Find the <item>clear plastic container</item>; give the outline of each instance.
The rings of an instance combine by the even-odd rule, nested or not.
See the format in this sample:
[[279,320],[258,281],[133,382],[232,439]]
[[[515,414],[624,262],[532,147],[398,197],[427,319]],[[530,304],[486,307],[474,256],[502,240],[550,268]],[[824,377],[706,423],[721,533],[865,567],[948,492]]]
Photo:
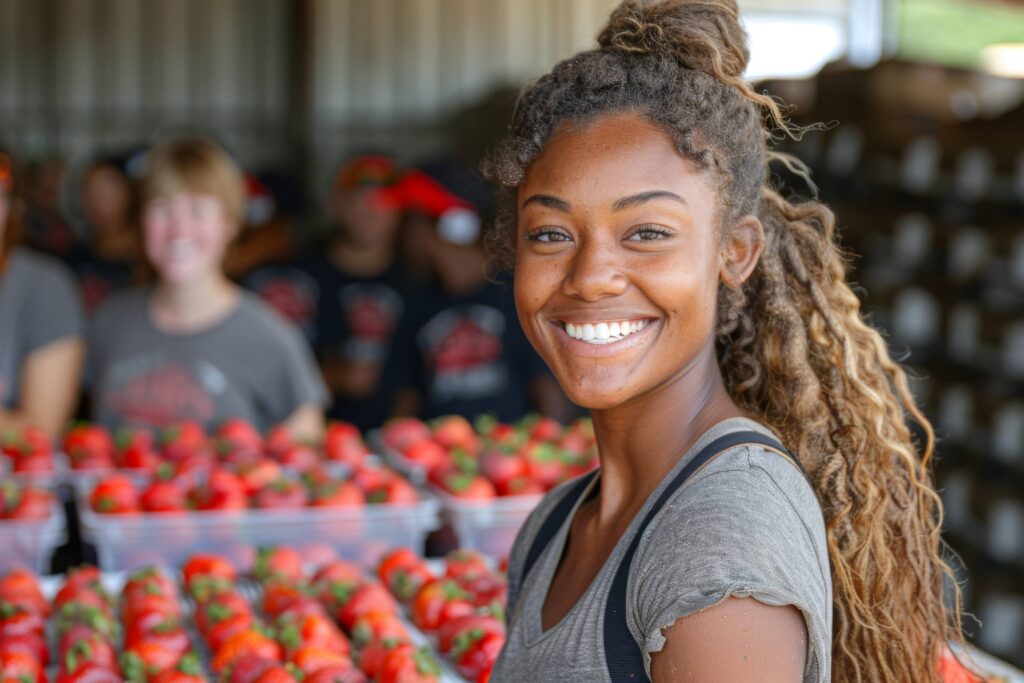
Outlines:
[[380,504],[357,508],[307,508],[291,510],[197,511],[164,514],[108,515],[98,514],[89,508],[84,490],[79,488],[78,501],[83,538],[96,545],[99,565],[104,571],[129,570],[150,564],[175,568],[184,563],[191,555],[202,552],[217,552],[243,568],[251,565],[256,547],[281,544],[296,548],[309,562],[327,556],[336,556],[371,568],[385,551],[397,546],[407,546],[421,551],[427,534],[440,526],[440,501],[426,493],[414,504]]
[[451,522],[461,547],[478,551],[499,560],[509,554],[516,536],[526,519],[543,498],[543,494],[538,494],[498,497],[487,501],[462,500],[436,488],[431,488],[443,503],[446,518]]
[[59,499],[55,499],[52,505],[50,517],[45,520],[0,520],[0,572],[23,566],[40,574],[48,574],[53,551],[67,540],[67,533],[65,515]]

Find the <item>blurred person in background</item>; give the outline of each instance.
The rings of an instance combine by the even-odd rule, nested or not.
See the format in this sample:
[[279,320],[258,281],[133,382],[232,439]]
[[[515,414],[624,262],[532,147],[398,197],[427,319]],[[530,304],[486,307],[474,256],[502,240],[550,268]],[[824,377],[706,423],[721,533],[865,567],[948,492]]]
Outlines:
[[62,159],[47,159],[28,164],[21,174],[23,178],[21,196],[25,205],[24,214],[21,220],[23,242],[27,245],[63,260],[67,258],[78,242],[78,238],[62,206],[62,190],[65,184],[66,166]]
[[364,430],[379,426],[390,416],[396,382],[385,374],[396,331],[405,311],[410,287],[396,260],[398,235],[405,208],[400,201],[389,201],[390,191],[404,175],[392,157],[384,155],[360,155],[346,162],[336,175],[326,205],[331,227],[324,241],[313,246],[295,260],[258,270],[244,282],[300,327],[315,350],[332,397],[329,416],[354,423]]
[[140,189],[142,240],[144,252],[157,277],[154,286],[132,288],[113,296],[95,313],[90,329],[87,368],[94,419],[110,428],[125,425],[156,428],[191,420],[211,429],[229,418],[243,418],[262,431],[283,423],[297,439],[317,441],[322,434],[326,392],[312,357],[298,332],[256,297],[233,284],[221,268],[227,248],[237,234],[245,214],[245,188],[241,171],[226,153],[210,141],[197,137],[169,141],[150,153]]
[[296,242],[291,218],[298,208],[298,189],[289,174],[265,173],[246,173],[245,178],[247,198],[247,207],[245,221],[238,237],[230,247],[224,263],[225,273],[234,280],[242,280],[258,268],[294,257]]
[[0,152],[0,432],[33,424],[56,436],[74,411],[84,350],[82,338],[83,323],[78,294],[72,277],[65,267],[52,258],[17,245],[21,207],[14,195],[14,166],[9,155]]
[[138,282],[142,274],[142,257],[136,222],[136,186],[128,170],[130,164],[142,162],[141,155],[102,156],[88,164],[82,175],[79,190],[79,203],[84,223],[83,240],[67,255],[67,261],[78,279],[86,311],[91,313],[112,293]]
[[417,220],[409,228],[423,231],[416,237],[438,286],[435,290],[420,288],[408,304],[411,313],[397,337],[393,372],[402,387],[395,399],[396,415],[419,415],[426,419],[456,413],[471,419],[488,412],[505,421],[513,421],[534,410],[564,422],[570,419],[572,407],[548,370],[524,336],[515,312],[511,276],[490,272],[488,258],[482,243],[484,219],[491,196],[490,186],[468,166],[453,162],[432,164],[428,169],[437,190],[402,191],[406,205],[434,221]]

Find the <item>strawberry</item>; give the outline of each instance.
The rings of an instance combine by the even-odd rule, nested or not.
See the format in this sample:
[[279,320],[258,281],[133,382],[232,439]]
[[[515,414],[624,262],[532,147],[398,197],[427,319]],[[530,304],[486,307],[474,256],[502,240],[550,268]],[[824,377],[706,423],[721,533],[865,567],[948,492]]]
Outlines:
[[243,655],[235,660],[229,668],[225,676],[222,676],[222,680],[226,683],[252,683],[264,672],[277,664],[275,659],[252,655]]
[[212,665],[213,670],[218,673],[224,670],[241,656],[252,655],[279,661],[281,660],[281,649],[278,644],[260,632],[251,629],[235,633],[217,648],[213,658]]
[[45,616],[50,613],[50,605],[44,596],[37,576],[32,572],[23,568],[16,568],[6,573],[0,580],[0,602],[7,603],[23,609],[27,611]]
[[444,478],[442,484],[446,491],[458,498],[469,500],[489,500],[494,498],[497,494],[493,484],[482,476],[468,474],[457,471],[451,471]]
[[163,455],[166,459],[176,462],[184,459],[195,453],[209,452],[209,445],[206,434],[201,425],[193,421],[186,421],[163,431],[160,436],[160,443]]
[[62,670],[55,679],[55,683],[123,683],[123,679],[116,668],[92,662],[86,662],[72,672]]
[[211,577],[222,578],[231,583],[237,580],[237,572],[234,566],[224,557],[212,554],[198,554],[190,557],[183,566],[181,570],[186,589],[190,591],[195,580],[200,577]]
[[81,424],[71,429],[65,436],[63,446],[72,468],[76,470],[89,470],[113,468],[115,463],[115,444],[110,434],[105,428],[95,425]]
[[432,437],[438,444],[447,449],[460,448],[472,452],[476,449],[479,441],[471,423],[464,417],[457,415],[452,415],[439,418],[432,423]]
[[87,638],[76,641],[66,646],[62,641],[62,653],[61,662],[63,671],[73,675],[78,669],[91,665],[97,665],[114,671],[118,671],[117,656],[112,644],[97,633]]
[[216,469],[209,473],[206,483],[191,490],[191,502],[197,510],[235,511],[247,509],[247,501],[244,484],[238,476],[226,469]]
[[353,482],[347,481],[333,481],[320,484],[314,489],[312,502],[309,504],[313,507],[328,507],[332,508],[345,507],[351,507],[358,508],[366,505],[366,497],[362,490]]
[[5,683],[11,682],[28,683],[45,683],[46,679],[41,662],[28,653],[7,651],[0,654],[0,679]]
[[408,644],[401,644],[389,651],[381,664],[376,679],[377,683],[434,683],[440,679],[441,671],[439,665],[427,648],[417,648]]
[[382,429],[382,439],[386,445],[395,450],[404,453],[414,443],[429,440],[431,436],[430,429],[421,421],[415,418],[396,418],[387,422]]
[[369,677],[376,681],[385,660],[391,651],[402,645],[409,644],[412,642],[405,639],[383,639],[385,640],[371,642],[361,649],[359,659],[359,668]]
[[379,582],[365,582],[344,594],[338,595],[340,606],[337,612],[338,621],[349,630],[358,618],[373,611],[384,611],[397,612],[397,606],[394,600],[388,592]]
[[254,426],[242,418],[235,418],[226,421],[219,426],[214,437],[217,451],[222,457],[240,451],[245,452],[260,453],[263,449],[263,439]]
[[31,635],[43,636],[45,629],[45,619],[40,613],[27,611],[24,607],[11,603],[0,603],[0,641],[12,637]]
[[50,518],[53,512],[54,498],[53,494],[48,491],[31,486],[26,486],[20,489],[13,485],[4,490],[4,503],[7,507],[3,518],[14,520],[26,520],[40,521]]
[[498,618],[488,615],[470,614],[442,624],[437,635],[438,649],[443,653],[449,653],[457,644],[458,638],[465,633],[473,633],[475,638],[487,634],[493,633],[504,637],[505,631],[505,626]]
[[473,613],[476,609],[468,592],[462,589],[457,582],[448,578],[435,580],[424,585],[417,594],[412,602],[411,611],[412,620],[415,625],[426,631],[436,631],[445,621]]
[[308,501],[308,494],[301,482],[295,480],[281,477],[263,487],[256,495],[253,501],[255,507],[267,509],[294,509],[306,507]]
[[46,456],[52,454],[53,444],[47,432],[41,428],[31,425],[19,430],[9,430],[0,434],[0,452],[16,461],[24,457],[41,455]]
[[452,649],[452,656],[461,675],[472,680],[491,669],[496,661],[505,641],[504,634],[472,630],[459,634]]
[[367,678],[365,674],[355,667],[351,666],[328,666],[320,669],[310,674],[303,678],[303,683],[367,683]]
[[271,616],[276,616],[307,601],[312,597],[307,594],[307,589],[297,581],[273,574],[264,584],[263,588],[262,611]]
[[255,679],[254,683],[297,683],[296,678],[290,673],[288,669],[282,666],[274,665],[266,670]]
[[387,639],[402,640],[408,640],[410,635],[404,623],[395,613],[388,611],[372,611],[364,614],[356,619],[351,629],[353,642],[360,650],[371,643],[380,642]]
[[32,453],[21,457],[14,461],[12,466],[11,471],[18,474],[42,474],[53,473],[56,469],[56,464],[52,454]]
[[295,444],[286,449],[277,456],[277,460],[284,466],[299,472],[303,472],[313,468],[319,463],[320,458],[316,450],[308,446],[300,444]]
[[50,653],[44,636],[32,633],[0,638],[0,657],[8,653],[20,653],[29,656],[45,668],[49,663]]
[[187,501],[185,493],[177,484],[172,481],[161,480],[157,479],[151,482],[141,494],[139,498],[141,507],[144,511],[152,513],[179,513],[187,510]]
[[507,490],[510,482],[527,474],[527,465],[524,457],[512,450],[493,447],[485,451],[480,460],[480,473],[494,484],[497,491]]
[[252,568],[253,575],[263,583],[272,578],[283,579],[291,581],[300,581],[304,575],[302,559],[298,552],[291,548],[280,546],[259,548],[256,560]]
[[113,475],[102,479],[94,487],[89,499],[90,505],[94,511],[106,514],[136,514],[140,509],[137,490],[131,479],[122,475]]
[[237,465],[235,470],[242,481],[247,495],[252,496],[265,486],[280,478],[284,474],[281,466],[274,460],[267,458],[261,458],[256,460]]
[[309,615],[302,617],[283,619],[278,619],[278,640],[284,647],[290,659],[294,660],[293,654],[306,647],[311,647],[347,656],[351,651],[351,645],[347,639],[333,622],[324,615]]
[[193,653],[189,653],[182,657],[174,667],[149,676],[148,683],[205,683],[205,680],[198,657]]
[[352,467],[360,464],[369,452],[357,427],[349,423],[336,421],[328,424],[323,445],[325,456],[328,460],[347,463]]
[[265,451],[272,457],[277,459],[296,443],[289,429],[286,425],[277,425],[269,431],[265,444]]
[[404,457],[411,462],[422,467],[429,472],[430,471],[446,462],[448,458],[447,450],[442,446],[434,441],[427,439],[410,444],[403,453]]
[[550,444],[542,443],[528,446],[525,451],[525,455],[529,475],[546,489],[554,487],[563,477],[566,469],[557,447]]
[[148,672],[166,670],[174,667],[182,657],[182,653],[155,642],[144,641],[133,645],[125,651],[121,658],[121,669],[126,679],[134,681],[145,681]]
[[419,501],[419,495],[414,487],[409,482],[395,474],[380,486],[366,491],[367,501],[371,503],[398,504],[411,504]]
[[305,676],[328,666],[352,666],[352,662],[348,655],[332,650],[307,645],[296,650],[288,660]]
[[523,475],[510,480],[502,485],[497,485],[496,489],[501,496],[534,495],[544,494],[546,490],[542,484],[526,475]]

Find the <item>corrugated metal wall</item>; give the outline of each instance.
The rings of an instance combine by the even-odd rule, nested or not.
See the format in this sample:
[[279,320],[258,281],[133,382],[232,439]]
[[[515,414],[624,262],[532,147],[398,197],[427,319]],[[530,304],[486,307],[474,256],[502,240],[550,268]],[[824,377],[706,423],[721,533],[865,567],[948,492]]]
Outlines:
[[198,129],[218,136],[250,162],[263,162],[285,153],[277,141],[286,122],[287,0],[3,0],[0,4],[0,140],[26,155],[59,155],[73,160],[96,151],[145,142],[164,130]]
[[[478,139],[498,124],[500,105],[514,97],[514,88],[577,50],[594,44],[594,36],[618,0],[0,0],[0,141],[25,156],[58,155],[75,162],[97,151],[150,141],[171,130],[200,130],[224,140],[248,165],[303,162],[303,172],[320,187],[341,155],[358,148],[391,148],[412,159],[439,152],[479,124]],[[749,9],[760,11],[781,5],[804,11],[845,9],[848,0],[748,0]],[[444,119],[473,105],[504,85],[506,94],[451,124]]]

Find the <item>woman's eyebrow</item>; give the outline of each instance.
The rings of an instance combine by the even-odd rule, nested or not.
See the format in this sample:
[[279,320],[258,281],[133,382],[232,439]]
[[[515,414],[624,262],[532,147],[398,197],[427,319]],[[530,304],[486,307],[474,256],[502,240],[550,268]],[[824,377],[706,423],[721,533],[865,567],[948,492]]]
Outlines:
[[680,203],[686,205],[685,200],[680,196],[670,191],[664,190],[654,190],[624,197],[615,201],[612,206],[613,211],[618,211],[626,209],[642,203],[658,199],[669,199]]
[[536,203],[553,209],[568,213],[570,210],[570,204],[566,201],[550,195],[538,194],[534,194],[529,197],[522,203],[522,207],[526,207],[532,203]]

